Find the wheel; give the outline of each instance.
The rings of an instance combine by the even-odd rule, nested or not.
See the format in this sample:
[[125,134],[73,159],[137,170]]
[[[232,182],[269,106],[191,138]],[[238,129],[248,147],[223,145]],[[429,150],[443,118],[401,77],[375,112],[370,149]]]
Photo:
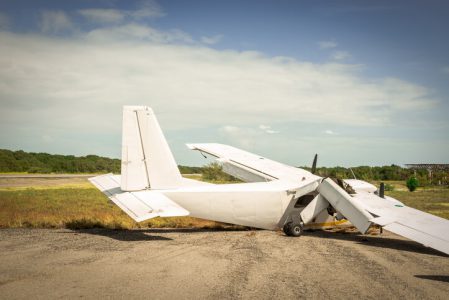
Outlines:
[[291,236],[290,231],[290,227],[291,221],[290,223],[286,223],[283,227],[283,231],[287,236]]
[[302,235],[303,231],[303,225],[300,223],[290,223],[289,226],[289,234],[287,235],[291,236],[298,237]]

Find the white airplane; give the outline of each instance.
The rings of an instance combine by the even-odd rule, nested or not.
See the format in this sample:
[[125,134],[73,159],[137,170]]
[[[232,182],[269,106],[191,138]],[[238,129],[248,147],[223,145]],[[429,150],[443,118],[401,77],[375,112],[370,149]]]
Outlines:
[[[246,183],[222,184],[212,184],[182,177],[154,113],[151,108],[143,106],[125,106],[123,110],[122,155],[121,175],[106,174],[88,179],[133,219],[138,222],[156,217],[189,216],[210,220],[270,230],[282,229],[288,236],[300,236],[305,225],[323,225],[336,224],[349,221],[363,234],[375,223],[390,231],[445,253],[449,255],[449,221],[445,219],[411,208],[393,198],[383,195],[383,188],[378,193],[376,187],[364,181],[353,179],[340,180],[338,185],[331,179],[317,176],[306,170],[290,166],[226,145],[213,143],[199,144],[187,144],[188,148],[216,157],[223,167],[223,171],[244,181]],[[313,170],[317,163],[315,157]]]

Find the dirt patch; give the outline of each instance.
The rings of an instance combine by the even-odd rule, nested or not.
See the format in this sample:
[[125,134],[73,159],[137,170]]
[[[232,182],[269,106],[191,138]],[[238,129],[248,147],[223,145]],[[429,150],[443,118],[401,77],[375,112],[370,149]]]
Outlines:
[[379,236],[364,236],[350,232],[342,233],[318,231],[310,232],[299,238],[289,238],[279,232],[263,231],[224,231],[179,229],[117,230],[96,229],[89,230],[3,229],[0,234],[0,298],[5,299],[85,297],[175,299],[215,299],[332,298],[413,298],[445,299],[449,293],[449,261],[447,256],[436,251],[387,232]]
[[60,178],[54,177],[56,178],[48,177],[44,178],[36,177],[19,177],[15,178],[5,177],[0,177],[0,188],[6,188],[10,187],[14,188],[23,187],[25,188],[30,187],[61,187],[69,185],[72,186],[82,186],[89,187],[90,185],[86,178],[76,177]]

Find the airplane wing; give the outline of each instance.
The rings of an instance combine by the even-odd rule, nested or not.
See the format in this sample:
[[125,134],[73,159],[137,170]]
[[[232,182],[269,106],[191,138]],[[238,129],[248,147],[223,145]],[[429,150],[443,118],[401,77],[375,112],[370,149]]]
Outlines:
[[[443,252],[449,255],[449,221],[445,219],[423,212],[407,206],[393,198],[389,197],[382,198],[375,194],[367,192],[362,190],[355,194],[349,194],[329,178],[323,180],[316,190],[340,213],[363,233],[367,231],[371,224],[374,223],[379,225],[390,231]],[[306,215],[313,215],[325,206],[318,199],[309,204],[320,208],[315,211],[313,206],[306,212]]]
[[385,199],[370,193],[358,193],[353,196],[364,209],[375,216],[370,221],[379,225],[392,232],[423,244],[424,245],[436,249],[449,255],[449,221],[445,219],[421,211],[404,205],[398,201],[387,198]]
[[240,179],[247,182],[266,181],[281,179],[284,180],[295,181],[309,179],[320,179],[318,177],[305,170],[286,165],[266,158],[231,146],[214,143],[203,143],[201,144],[187,144],[187,147],[192,150],[197,150],[202,153],[211,155],[218,158],[218,159],[223,165],[223,171]]
[[147,190],[132,192],[125,192],[120,189],[121,180],[119,175],[108,174],[99,176],[88,179],[93,184],[118,206],[137,222],[139,222],[160,216],[161,217],[184,216],[189,215],[189,212],[158,191],[153,191]]

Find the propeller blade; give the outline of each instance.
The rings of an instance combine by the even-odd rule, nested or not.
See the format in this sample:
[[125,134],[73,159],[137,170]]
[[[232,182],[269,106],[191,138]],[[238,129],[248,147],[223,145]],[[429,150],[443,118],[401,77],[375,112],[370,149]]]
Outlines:
[[382,182],[380,183],[379,192],[379,197],[384,198],[386,197],[384,195],[385,191],[385,187],[384,182]]
[[311,173],[314,174],[316,173],[316,169],[318,154],[315,154],[315,155],[312,166]]

